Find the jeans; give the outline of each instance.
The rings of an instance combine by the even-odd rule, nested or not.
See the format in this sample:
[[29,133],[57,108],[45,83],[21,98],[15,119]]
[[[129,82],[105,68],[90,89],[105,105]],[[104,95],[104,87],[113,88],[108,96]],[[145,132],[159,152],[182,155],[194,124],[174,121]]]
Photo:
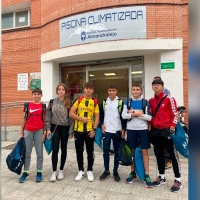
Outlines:
[[109,153],[110,149],[111,139],[113,140],[114,152],[114,165],[113,172],[117,172],[119,164],[118,159],[118,154],[119,142],[121,138],[117,133],[112,133],[106,132],[106,133],[102,135],[103,143],[103,151],[104,165],[105,171],[109,171],[109,162],[110,158]]

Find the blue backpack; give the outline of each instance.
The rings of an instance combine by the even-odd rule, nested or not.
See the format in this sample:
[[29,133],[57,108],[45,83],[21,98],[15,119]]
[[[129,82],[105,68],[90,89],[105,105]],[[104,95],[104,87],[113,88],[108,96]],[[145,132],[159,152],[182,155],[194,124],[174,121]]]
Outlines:
[[25,153],[26,149],[25,140],[22,136],[22,138],[20,138],[16,145],[10,154],[7,156],[6,161],[9,171],[10,169],[13,172],[18,174],[19,176],[21,173],[21,172],[25,159]]
[[47,137],[44,142],[44,146],[48,155],[52,152],[52,140],[53,134],[50,134],[48,139]]
[[170,134],[170,136],[172,139],[176,149],[181,155],[187,158],[189,157],[189,148],[188,141],[189,143],[189,138],[185,131],[179,122],[178,121],[176,128],[175,134],[176,135]]

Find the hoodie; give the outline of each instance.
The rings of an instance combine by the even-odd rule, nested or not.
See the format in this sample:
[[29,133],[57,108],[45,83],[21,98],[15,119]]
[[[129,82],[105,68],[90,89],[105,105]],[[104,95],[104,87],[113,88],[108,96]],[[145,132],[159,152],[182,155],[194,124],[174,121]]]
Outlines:
[[[69,126],[69,134],[72,134],[73,132],[74,120],[69,117],[69,109],[65,108],[64,107],[63,105],[64,101],[60,101],[58,97],[56,97],[53,102],[52,108],[50,110],[50,102],[49,104],[46,111],[46,118],[45,122],[47,129],[47,130],[51,130],[51,124],[55,124],[56,125],[58,121],[59,121],[58,125],[65,126]],[[62,113],[63,111],[63,115]]]
[[[148,129],[148,122],[146,121],[151,121],[152,117],[151,118],[151,113],[149,111],[149,104],[147,100],[147,105],[145,109],[145,113],[141,116],[137,117],[131,117],[131,113],[128,113],[127,104],[128,104],[128,100],[125,101],[127,102],[125,102],[122,114],[122,118],[125,119],[130,119],[127,123],[127,129],[132,130],[144,130]],[[138,110],[142,110],[142,103],[143,95],[141,95],[139,99],[135,99],[132,95],[131,97],[132,101],[131,103],[131,107],[136,113],[137,111]]]

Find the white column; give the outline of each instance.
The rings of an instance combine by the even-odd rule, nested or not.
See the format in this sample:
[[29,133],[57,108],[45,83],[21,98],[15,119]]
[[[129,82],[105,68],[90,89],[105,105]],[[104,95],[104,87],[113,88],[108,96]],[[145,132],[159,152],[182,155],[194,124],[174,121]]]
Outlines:
[[154,54],[152,55],[145,55],[144,58],[144,65],[145,87],[145,98],[148,99],[152,97],[153,97],[154,93],[152,89],[152,81],[155,76],[160,76],[159,59],[159,58],[158,54]]
[[183,61],[182,50],[173,50],[171,51],[165,51],[160,53],[160,62],[168,60],[171,60],[175,62],[175,68],[174,72],[161,72],[161,77],[164,82],[164,86],[170,91],[171,95],[172,96],[176,99],[177,103],[178,106],[183,105],[183,101],[184,97],[183,92]]
[[41,65],[41,88],[43,92],[42,102],[43,101],[48,101],[56,96],[56,88],[59,83],[59,63],[51,62],[42,62]]

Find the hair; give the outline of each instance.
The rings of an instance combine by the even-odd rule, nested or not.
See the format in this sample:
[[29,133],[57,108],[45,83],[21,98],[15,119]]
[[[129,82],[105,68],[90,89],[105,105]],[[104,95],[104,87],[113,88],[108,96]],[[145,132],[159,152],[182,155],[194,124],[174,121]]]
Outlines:
[[137,83],[133,83],[132,88],[135,87],[139,87],[142,91],[142,88],[141,84]]
[[108,89],[114,89],[118,90],[118,88],[117,84],[113,83],[109,83],[108,85]]
[[63,83],[62,83],[58,84],[58,86],[56,88],[56,93],[58,96],[58,90],[60,86],[64,87],[65,92],[64,99],[64,107],[66,108],[70,108],[71,106],[71,102],[69,98],[69,95],[67,93],[67,86]]
[[34,93],[38,93],[42,95],[42,90],[40,88],[36,88],[32,91],[32,95]]
[[94,86],[92,82],[86,82],[84,86],[84,88],[89,88],[94,89]]
[[160,76],[155,76],[153,79],[153,81],[158,79],[161,80],[162,80]]
[[153,79],[152,85],[155,84],[159,84],[163,86],[164,86],[164,82],[160,79],[155,79],[154,81]]

